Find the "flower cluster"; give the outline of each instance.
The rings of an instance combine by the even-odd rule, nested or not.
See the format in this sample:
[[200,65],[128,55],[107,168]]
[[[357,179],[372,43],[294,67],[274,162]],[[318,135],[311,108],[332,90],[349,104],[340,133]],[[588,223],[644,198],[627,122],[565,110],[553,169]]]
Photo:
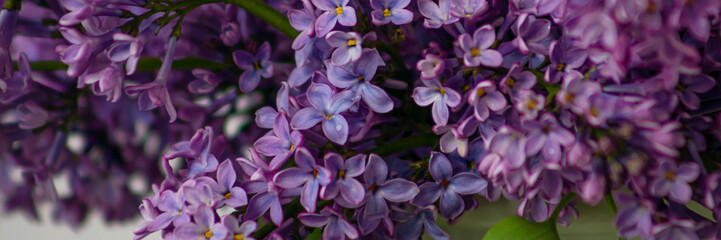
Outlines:
[[[555,221],[564,225],[579,214],[574,197],[591,206],[605,200],[614,206],[618,233],[622,238],[663,239],[721,239],[721,170],[716,162],[721,148],[721,87],[716,86],[721,70],[721,37],[719,33],[721,1],[717,0],[305,0],[262,1],[258,0],[199,1],[195,0],[48,0],[46,5],[7,0],[0,14],[0,135],[0,173],[21,170],[19,180],[0,174],[0,189],[11,209],[20,208],[36,215],[34,200],[49,200],[57,204],[56,218],[78,225],[90,209],[103,209],[109,220],[125,219],[138,202],[144,222],[134,231],[137,240],[157,231],[166,239],[298,239],[321,235],[323,239],[418,239],[424,232],[436,240],[450,237],[434,223],[438,214],[453,224],[479,205],[477,198],[521,200],[516,214],[532,222]],[[69,173],[71,194],[55,194],[53,177]],[[126,187],[131,175],[147,179],[152,190],[133,190]],[[54,60],[66,70],[43,65]],[[695,203],[705,214],[687,207]]]

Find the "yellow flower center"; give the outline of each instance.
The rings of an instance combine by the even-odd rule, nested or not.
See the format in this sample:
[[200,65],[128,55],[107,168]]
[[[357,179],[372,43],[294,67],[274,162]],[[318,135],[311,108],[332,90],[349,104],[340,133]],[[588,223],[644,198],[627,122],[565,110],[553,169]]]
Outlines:
[[209,229],[207,229],[204,235],[205,238],[208,239],[209,239],[213,237],[213,232]]
[[565,101],[569,103],[574,101],[574,97],[575,98],[573,94],[567,93],[565,96]]
[[480,97],[481,97],[486,93],[484,89],[483,88],[479,88],[476,92],[477,96]]
[[599,115],[600,114],[598,109],[594,107],[589,109],[589,114],[594,117],[598,117]]
[[330,120],[333,118],[333,115],[329,114],[326,114],[324,117],[325,119]]
[[295,146],[296,145],[292,144],[291,145],[289,149],[290,150],[294,150]]
[[675,176],[674,172],[670,171],[666,171],[665,176],[666,179],[668,180],[672,180],[676,177]]
[[679,84],[676,86],[676,89],[683,92],[685,89],[685,87],[683,85]]
[[445,95],[446,94],[446,90],[444,88],[440,88],[439,91],[442,95]]
[[346,172],[345,170],[339,170],[337,175],[338,175],[339,178],[345,177],[344,176]]
[[318,175],[319,173],[316,169],[312,169],[312,174],[314,177]]
[[356,40],[354,39],[350,39],[347,41],[347,45],[350,47],[352,47],[356,45]]
[[476,48],[473,48],[471,51],[471,56],[475,57],[476,56],[480,55],[481,52],[480,49]]
[[335,11],[337,15],[341,15],[343,12],[343,8],[341,7],[337,7],[335,10]]
[[512,86],[511,87],[515,85],[515,80],[513,78],[509,77],[506,81],[506,85],[508,86]]
[[388,9],[384,9],[383,12],[383,16],[386,17],[386,18],[391,17],[391,11]]
[[244,234],[238,234],[234,235],[234,240],[243,240],[244,238]]
[[531,99],[528,101],[527,101],[526,105],[528,109],[534,109],[536,108],[538,104],[535,100]]
[[226,200],[231,198],[232,196],[233,195],[229,192],[225,194],[224,197]]
[[561,63],[557,64],[557,68],[556,66],[557,71],[561,71],[564,70],[565,66],[564,64]]
[[361,75],[361,76],[358,77],[359,82],[360,81],[364,81],[365,79],[365,77]]
[[465,14],[465,17],[470,18],[471,16],[471,14],[467,14],[469,13]]
[[254,66],[256,70],[260,70],[261,68],[261,67],[259,63],[260,62],[255,61],[257,62],[254,62]]

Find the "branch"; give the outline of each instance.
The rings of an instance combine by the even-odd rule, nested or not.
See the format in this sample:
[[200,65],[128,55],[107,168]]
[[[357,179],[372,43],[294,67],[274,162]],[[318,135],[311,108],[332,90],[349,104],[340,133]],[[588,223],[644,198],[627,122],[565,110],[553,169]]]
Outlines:
[[260,0],[226,0],[226,3],[235,5],[243,9],[266,22],[286,35],[293,39],[300,33],[292,27],[289,22],[288,18],[284,15]]

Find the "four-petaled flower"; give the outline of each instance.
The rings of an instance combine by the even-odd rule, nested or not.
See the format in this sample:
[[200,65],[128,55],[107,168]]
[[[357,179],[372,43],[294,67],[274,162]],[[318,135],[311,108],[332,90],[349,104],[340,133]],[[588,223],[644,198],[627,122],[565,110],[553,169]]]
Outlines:
[[325,155],[324,158],[325,167],[331,172],[331,182],[327,185],[322,187],[320,194],[321,198],[326,200],[335,199],[336,203],[347,206],[357,206],[363,201],[365,194],[365,190],[359,181],[354,178],[363,173],[366,169],[365,154],[360,154],[356,155],[344,161],[342,157],[336,153],[330,152]]
[[323,240],[347,239],[355,239],[359,237],[358,230],[343,217],[343,215],[337,211],[329,207],[325,207],[319,214],[315,213],[302,213],[298,215],[298,218],[303,225],[316,228],[324,227],[322,237],[323,235]]
[[458,106],[461,102],[461,95],[451,88],[440,85],[442,84],[436,79],[424,81],[422,82],[427,86],[423,87],[415,87],[412,97],[417,104],[421,106],[427,106],[433,103],[432,110],[432,116],[435,123],[439,125],[447,125],[450,112],[449,114],[448,106],[452,108]]
[[274,176],[273,181],[276,185],[285,188],[292,188],[304,185],[300,198],[301,205],[309,212],[315,212],[320,187],[328,185],[331,179],[331,172],[325,168],[320,166],[317,166],[314,158],[306,148],[300,148],[296,151],[294,159],[299,168],[289,168],[279,172]]
[[371,6],[374,10],[371,12],[372,20],[373,24],[378,25],[382,25],[387,24],[391,22],[397,25],[401,25],[409,23],[413,19],[413,14],[411,11],[404,9],[410,2],[410,0],[371,0]]
[[365,50],[358,60],[354,62],[351,69],[332,65],[333,64],[326,64],[328,71],[328,79],[330,83],[339,88],[346,88],[355,93],[356,99],[360,97],[373,112],[384,113],[391,111],[394,105],[387,93],[381,88],[370,83],[370,81],[374,78],[377,68],[382,62],[376,50]]
[[317,37],[323,37],[333,29],[337,22],[344,26],[354,26],[357,22],[355,9],[347,5],[350,0],[312,0],[312,2],[316,7],[324,12],[317,19],[315,23],[315,32]]
[[302,109],[295,114],[291,121],[291,128],[299,130],[304,130],[312,127],[322,121],[322,126],[323,132],[328,139],[335,143],[342,145],[347,141],[349,127],[346,119],[340,114],[350,108],[354,102],[355,94],[351,91],[344,91],[334,95],[330,87],[324,84],[312,84],[308,89],[307,97],[312,106],[307,108]]
[[236,65],[244,71],[239,78],[239,87],[244,92],[249,92],[255,89],[258,85],[262,76],[264,78],[269,78],[273,76],[273,63],[270,61],[271,49],[269,42],[266,42],[260,46],[255,56],[248,52],[243,50],[236,50],[233,54],[233,59]]
[[660,163],[660,164],[652,173],[657,177],[652,181],[650,183],[650,194],[657,197],[663,197],[668,195],[671,200],[684,204],[690,202],[692,195],[692,190],[689,183],[695,181],[698,176],[700,171],[698,165],[694,163],[683,163],[677,168],[675,162],[666,160]]
[[499,67],[503,62],[503,57],[499,52],[493,49],[490,49],[496,39],[495,31],[492,26],[487,24],[479,28],[474,32],[472,37],[467,33],[460,36],[458,41],[460,48],[464,51],[463,60],[464,64],[469,67],[476,67],[480,65],[491,67]]

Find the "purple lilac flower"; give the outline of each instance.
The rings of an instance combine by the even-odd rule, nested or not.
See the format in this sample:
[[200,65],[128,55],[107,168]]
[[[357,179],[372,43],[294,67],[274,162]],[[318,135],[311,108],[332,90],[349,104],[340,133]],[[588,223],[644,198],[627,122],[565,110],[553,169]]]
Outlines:
[[325,207],[319,214],[313,213],[302,213],[298,215],[298,218],[302,224],[310,227],[319,228],[323,227],[323,240],[343,239],[347,238],[351,239],[355,239],[359,237],[358,230],[344,218],[342,214],[331,208]]
[[403,25],[411,22],[414,14],[410,11],[405,9],[411,1],[409,0],[371,0],[371,7],[374,9],[371,13],[372,23],[376,25],[382,25],[387,24],[391,22],[396,25]]
[[545,108],[546,100],[544,96],[540,94],[536,94],[533,90],[527,90],[520,92],[517,96],[513,98],[515,107],[518,112],[522,114],[523,118],[528,119],[536,119],[539,112]]
[[269,134],[258,139],[254,144],[257,151],[264,155],[274,157],[270,165],[281,164],[297,150],[295,149],[303,144],[303,135],[298,130],[291,131],[286,115],[287,114],[281,112],[277,114],[273,124],[273,129],[272,134]]
[[301,193],[300,202],[307,212],[315,212],[317,200],[321,186],[324,187],[330,183],[332,173],[324,167],[316,165],[315,159],[306,148],[300,148],[295,153],[294,159],[299,168],[288,168],[277,173],[273,179],[273,182],[277,185],[284,188],[292,188],[304,185],[303,189]]
[[567,147],[575,141],[574,135],[568,130],[562,126],[559,125],[555,117],[551,113],[546,113],[541,116],[540,121],[525,121],[523,124],[526,129],[529,129],[529,133],[525,151],[530,156],[540,152],[544,158],[553,162],[560,162],[562,155],[562,147]]
[[352,205],[359,205],[363,200],[365,195],[365,191],[363,187],[355,177],[360,176],[366,169],[366,155],[362,154],[358,154],[344,161],[342,157],[336,153],[331,152],[324,155],[324,165],[331,173],[331,182],[321,188],[320,195],[322,199],[327,200],[335,199],[337,204],[343,202]]
[[[83,74],[90,66],[94,58],[103,51],[112,43],[112,37],[110,33],[97,36],[88,36],[84,35],[75,28],[64,28],[64,27],[59,30],[64,39],[65,39],[72,44],[68,46],[61,45],[56,47],[56,51],[60,57],[60,61],[68,65],[67,73],[70,78],[75,78]],[[166,55],[172,59],[175,49],[175,45],[177,42],[177,38],[172,37],[168,44]],[[163,71],[159,71],[159,77]]]
[[439,0],[437,4],[430,0],[418,0],[418,6],[420,13],[425,17],[424,23],[424,27],[429,28],[439,28],[444,25],[453,24],[459,20],[459,19],[451,14],[451,0]]
[[507,74],[500,80],[498,86],[501,91],[512,96],[517,95],[525,90],[529,90],[534,87],[537,81],[535,75],[528,71],[524,71],[520,64],[517,63],[512,65],[509,69]]
[[426,54],[424,59],[418,61],[416,65],[416,69],[420,71],[422,79],[431,79],[435,78],[442,73],[445,67],[445,61],[437,55],[433,54]]
[[456,17],[461,18],[469,19],[473,19],[487,11],[489,6],[486,0],[452,0],[453,6],[451,9],[451,14]]
[[470,172],[465,172],[454,175],[451,163],[444,154],[437,152],[432,152],[429,164],[429,171],[435,182],[428,182],[423,184],[419,187],[420,193],[413,199],[412,203],[419,206],[428,206],[440,198],[440,211],[443,216],[447,218],[456,218],[464,211],[464,203],[460,195],[465,195],[477,193],[484,189],[487,185],[487,182],[479,176]]
[[552,42],[549,47],[550,59],[551,63],[545,72],[544,77],[544,81],[551,83],[556,83],[560,81],[564,73],[578,68],[584,63],[588,55],[586,51],[568,46],[565,42]]
[[233,51],[233,60],[238,67],[244,70],[239,79],[239,87],[244,92],[248,92],[254,90],[259,83],[261,76],[264,78],[269,78],[273,76],[273,63],[270,61],[271,49],[269,42],[266,42],[260,46],[255,56],[246,51],[240,50]]
[[224,240],[256,240],[252,237],[252,233],[257,229],[257,223],[254,221],[244,221],[239,224],[239,219],[232,215],[225,215],[220,222],[224,225],[228,232],[228,237]]
[[114,62],[125,62],[126,75],[133,75],[136,70],[138,61],[145,46],[151,39],[159,28],[158,24],[151,24],[137,35],[139,36],[134,36],[123,33],[115,33],[112,37],[115,42],[110,48],[107,53],[108,59]]
[[341,88],[346,88],[357,96],[363,100],[369,108],[375,112],[382,113],[387,113],[393,109],[393,102],[383,89],[370,83],[373,79],[376,73],[378,67],[382,62],[376,50],[366,50],[357,61],[353,62],[352,69],[348,69],[344,67],[335,66],[331,64],[326,64],[328,71],[328,80],[335,86]]
[[[12,56],[11,58],[10,48],[14,33],[19,11],[14,11],[6,9],[0,9],[0,35],[3,37],[0,37],[0,79],[12,76],[14,71],[13,69]],[[0,90],[3,90],[2,84],[0,84]]]
[[194,80],[188,84],[188,91],[194,94],[207,94],[212,92],[221,80],[216,74],[208,70],[199,68],[197,69],[193,69],[192,73],[196,80]]
[[496,39],[495,30],[489,25],[484,25],[474,32],[472,37],[468,34],[463,34],[459,36],[458,41],[460,48],[464,51],[463,58],[464,64],[468,67],[476,67],[480,65],[491,67],[499,67],[503,62],[503,56],[497,51],[493,49],[490,49]]
[[461,104],[461,95],[451,88],[441,85],[437,79],[431,79],[433,80],[423,81],[425,87],[416,87],[413,92],[412,96],[415,102],[420,106],[427,106],[433,104],[432,109],[432,116],[435,123],[439,125],[445,125],[448,123],[449,113],[447,106],[453,108]]
[[687,219],[681,219],[672,217],[667,220],[667,222],[663,222],[654,226],[653,229],[655,239],[664,240],[683,239],[694,240],[698,240],[699,238],[698,234],[695,232],[696,226],[693,220]]
[[215,221],[216,214],[214,212],[209,206],[200,206],[197,211],[193,215],[193,222],[186,223],[180,226],[173,231],[176,239],[198,239],[221,240],[225,240],[229,230],[220,222]]
[[705,41],[709,38],[711,24],[709,21],[709,16],[714,17],[718,16],[721,6],[721,2],[710,0],[698,0],[696,1],[672,1],[674,5],[670,14],[669,15],[669,23],[673,25],[681,25],[687,27],[691,35],[698,41]]
[[482,80],[469,92],[468,99],[469,105],[474,106],[474,115],[478,121],[485,121],[489,116],[491,111],[496,112],[505,109],[507,102],[504,95],[496,90],[495,83],[491,80]]
[[688,184],[696,180],[699,175],[699,167],[694,163],[684,163],[677,167],[675,162],[671,161],[662,161],[652,174],[657,177],[650,183],[650,193],[655,196],[659,197],[663,197],[668,195],[670,199],[682,203],[686,203],[691,200],[692,194],[692,189]]
[[396,234],[395,238],[401,240],[412,240],[419,239],[424,230],[433,240],[445,240],[449,239],[448,234],[443,231],[436,223],[436,218],[435,207],[430,206],[426,208],[421,208],[413,212],[409,212],[401,209],[394,209],[392,214],[395,221],[397,221]]
[[140,85],[127,86],[126,91],[130,94],[140,93],[138,100],[138,105],[140,109],[144,111],[153,109],[160,106],[164,106],[169,116],[169,122],[174,122],[177,117],[177,113],[173,105],[168,91],[167,84],[178,40],[178,38],[174,36],[169,39],[164,59],[163,57],[163,63],[154,81]]
[[346,64],[350,62],[355,62],[360,58],[363,51],[362,46],[363,41],[369,36],[363,37],[358,33],[354,32],[332,31],[326,35],[326,40],[328,44],[335,49],[331,59],[333,64],[337,66],[341,66]]
[[361,232],[371,232],[377,227],[381,219],[388,217],[390,212],[387,202],[406,202],[411,200],[418,194],[419,190],[415,183],[401,178],[388,179],[388,167],[385,161],[379,156],[375,154],[369,154],[369,161],[363,176],[364,182],[367,187],[366,199],[366,203],[359,218],[364,220],[365,224],[361,224],[360,228],[365,230]]
[[355,26],[357,22],[355,9],[353,7],[347,6],[349,0],[312,0],[312,3],[319,9],[324,12],[320,15],[318,17],[315,23],[315,32],[318,37],[323,37],[333,29],[338,22],[341,25],[350,27]]
[[166,228],[168,226],[172,223],[174,227],[178,227],[186,223],[190,222],[190,213],[185,204],[185,199],[183,193],[176,193],[170,190],[164,190],[160,196],[158,201],[157,208],[161,213],[155,217],[148,227],[151,232]]
[[714,86],[716,82],[709,76],[705,75],[698,75],[694,76],[690,76],[682,78],[679,83],[674,90],[674,94],[676,94],[684,105],[691,110],[697,110],[700,104],[700,100],[696,93],[703,93],[707,92]]
[[550,31],[551,23],[548,19],[537,19],[531,15],[522,14],[516,21],[516,24],[511,29],[516,36],[514,43],[522,54],[527,54],[532,52],[546,55],[547,50],[545,46],[540,42],[547,37]]
[[236,184],[237,178],[234,168],[230,159],[228,159],[219,165],[216,175],[216,178],[218,183],[218,187],[215,192],[219,194],[221,198],[221,202],[226,205],[231,207],[236,208],[247,205],[247,195],[245,191],[240,187]]
[[295,114],[292,119],[290,124],[293,129],[300,130],[304,130],[312,127],[322,121],[322,126],[323,132],[327,138],[335,143],[342,145],[346,142],[348,135],[348,124],[346,119],[340,114],[350,108],[354,100],[353,91],[345,91],[340,93],[334,94],[328,85],[322,84],[311,84],[308,90],[307,97],[312,106],[307,108],[302,109]]

